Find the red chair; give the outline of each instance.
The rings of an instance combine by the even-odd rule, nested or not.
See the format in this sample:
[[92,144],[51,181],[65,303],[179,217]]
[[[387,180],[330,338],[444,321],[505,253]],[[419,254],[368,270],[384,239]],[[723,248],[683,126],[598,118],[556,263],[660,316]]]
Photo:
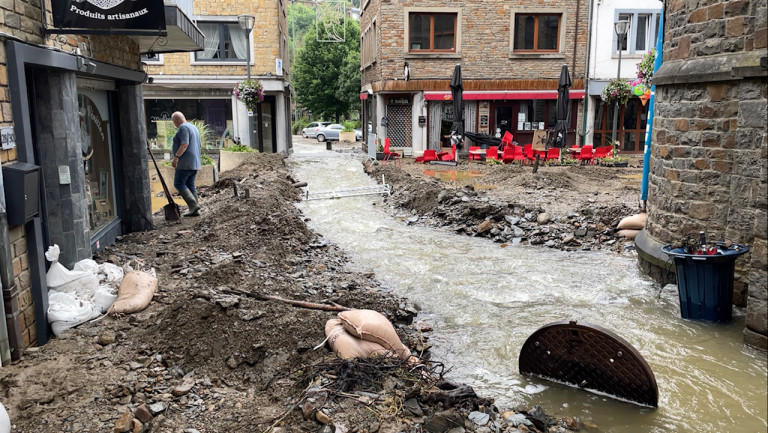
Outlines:
[[551,148],[547,150],[546,159],[546,161],[557,160],[560,158],[560,149],[558,148]]
[[578,156],[578,160],[583,164],[586,160],[589,164],[592,164],[594,159],[593,149],[593,145],[584,145],[581,149],[581,151]]
[[533,149],[532,148],[532,144],[527,144],[523,146],[523,153],[526,159],[532,161],[536,160],[535,159],[535,153]]
[[[570,151],[570,157],[574,159],[577,157],[577,156],[575,151]],[[574,145],[569,149],[579,149],[579,147],[578,145]]]
[[[514,161],[516,156],[516,149],[519,146],[508,145],[504,148],[501,159],[504,164],[508,164]],[[522,149],[519,154],[522,155]]]
[[469,159],[472,160],[482,160],[482,156],[479,154],[474,154],[471,152],[481,150],[481,146],[470,146],[468,150],[469,152]]
[[389,137],[385,137],[385,143],[383,151],[384,157],[383,162],[384,166],[386,163],[394,158],[398,161],[398,166],[401,167],[401,156],[398,152],[394,152],[390,151],[390,141]]
[[603,147],[599,147],[595,148],[594,153],[594,160],[610,157],[612,156],[612,146],[601,146]]
[[449,161],[456,160],[455,153],[456,155],[456,147],[454,144],[450,153],[448,152],[441,152],[436,155],[438,160],[443,161]]
[[426,163],[437,159],[437,154],[436,150],[432,149],[426,149],[421,157],[417,157],[414,161],[421,163]]
[[513,139],[513,134],[512,134],[508,131],[506,131],[502,139],[501,144],[504,148],[505,148],[512,143]]
[[487,149],[486,150],[486,161],[491,160],[498,160],[498,151],[497,147],[491,147]]

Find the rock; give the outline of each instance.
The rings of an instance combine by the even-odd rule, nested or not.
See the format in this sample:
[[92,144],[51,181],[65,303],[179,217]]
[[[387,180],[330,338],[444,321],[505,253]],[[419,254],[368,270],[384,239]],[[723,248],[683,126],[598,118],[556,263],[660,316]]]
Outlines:
[[537,224],[542,225],[549,223],[550,219],[549,215],[545,212],[543,213],[538,214],[537,219]]
[[148,406],[150,413],[154,416],[156,416],[166,410],[168,405],[164,402],[157,402],[152,404]]
[[580,237],[584,237],[587,233],[587,229],[582,227],[583,228],[579,228],[574,232],[575,236]]
[[152,420],[153,416],[149,408],[146,404],[141,404],[134,412],[134,417],[140,421],[145,424]]
[[125,412],[116,422],[113,431],[115,433],[127,433],[131,431],[133,427],[133,415],[129,412]]
[[144,430],[145,432],[144,423],[136,419],[134,419],[134,423],[132,433],[142,433]]
[[579,422],[575,419],[570,417],[563,417],[562,420],[566,427],[572,430],[578,430],[579,426]]
[[106,331],[99,335],[97,341],[99,345],[106,346],[112,344],[116,341],[116,337],[115,333],[110,331]]
[[441,433],[446,431],[451,428],[455,427],[457,425],[462,425],[463,423],[460,417],[451,410],[446,410],[427,417],[424,422],[423,427],[428,433]]
[[479,426],[485,426],[490,420],[490,415],[482,412],[474,411],[469,413],[468,418],[475,424]]
[[415,398],[409,398],[403,403],[403,407],[411,413],[416,416],[422,416],[423,412],[419,403]]
[[177,397],[185,395],[190,391],[195,384],[195,380],[190,377],[183,379],[182,383],[176,387],[172,390],[172,394]]
[[493,228],[493,224],[490,220],[486,220],[484,221],[478,225],[477,229],[477,233],[480,234],[484,233],[492,229]]
[[302,414],[304,418],[304,419],[308,419],[312,416],[315,411],[315,407],[313,403],[309,401],[306,401],[302,406]]

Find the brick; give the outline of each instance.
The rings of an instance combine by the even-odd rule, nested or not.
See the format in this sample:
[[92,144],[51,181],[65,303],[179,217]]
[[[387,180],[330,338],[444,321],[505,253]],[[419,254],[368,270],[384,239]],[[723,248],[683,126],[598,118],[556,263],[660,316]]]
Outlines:
[[690,127],[690,121],[687,119],[676,119],[675,122],[675,130],[682,132],[688,131]]
[[705,220],[715,213],[715,206],[710,203],[691,203],[688,209],[688,215],[696,219]]
[[728,173],[732,171],[732,165],[730,162],[726,161],[715,161],[712,166],[713,169],[721,173]]
[[694,167],[695,167],[700,170],[705,170],[709,169],[709,165],[708,161],[701,159],[694,161]]
[[13,275],[16,276],[20,275],[22,271],[22,267],[21,258],[17,257],[12,260],[12,263]]
[[707,9],[702,8],[694,10],[689,16],[688,21],[688,22],[693,23],[698,23],[705,22],[707,19]]
[[736,17],[726,21],[726,37],[737,37],[743,35],[745,30],[745,26],[744,17]]
[[14,257],[18,257],[26,253],[27,252],[27,248],[26,239],[24,238],[25,239],[20,239],[15,242],[13,242],[12,247],[12,254]]
[[710,101],[715,102],[719,102],[725,100],[727,96],[727,88],[725,84],[717,84],[713,85],[707,86],[710,98]]
[[707,8],[707,18],[710,20],[720,19],[723,18],[723,4],[721,3],[717,3],[719,4],[712,5]]
[[673,170],[666,170],[664,178],[670,181],[674,181],[678,180],[679,174],[677,171]]

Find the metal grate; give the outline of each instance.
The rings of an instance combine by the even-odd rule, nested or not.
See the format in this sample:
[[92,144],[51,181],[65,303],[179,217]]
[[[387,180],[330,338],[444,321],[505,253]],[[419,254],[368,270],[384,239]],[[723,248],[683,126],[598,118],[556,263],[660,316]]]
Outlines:
[[396,148],[412,147],[411,138],[411,105],[389,105],[387,110],[389,123],[387,133],[391,140],[390,145]]
[[579,323],[573,321],[553,323],[540,328],[527,339],[522,348],[519,359],[520,374],[533,375],[582,388],[607,394],[615,398],[656,408],[658,403],[658,389],[652,370],[637,350],[619,336],[595,325]]
[[307,190],[304,195],[305,200],[310,200],[333,199],[356,196],[371,195],[377,195],[382,194],[391,195],[391,187],[385,182],[383,174],[382,176],[382,183],[377,185],[362,187],[357,187],[327,191],[311,192]]

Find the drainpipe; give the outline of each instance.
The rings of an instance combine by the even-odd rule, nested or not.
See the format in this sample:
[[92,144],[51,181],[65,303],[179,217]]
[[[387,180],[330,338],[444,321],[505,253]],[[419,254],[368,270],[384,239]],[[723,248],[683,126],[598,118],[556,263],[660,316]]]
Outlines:
[[585,64],[585,99],[582,124],[582,145],[586,144],[586,130],[588,111],[590,97],[589,92],[590,52],[591,54],[592,25],[593,5],[595,0],[590,0],[588,22],[588,31],[587,50]]
[[[651,94],[649,102],[649,112],[646,129],[645,145],[644,149],[641,194],[642,207],[645,211],[648,197],[648,184],[650,153],[652,138],[652,128],[654,113],[655,90],[656,85],[652,83],[651,90]],[[664,9],[662,6],[659,23],[659,27],[657,30],[656,55],[653,70],[655,76],[662,63],[663,36],[664,20]]]
[[11,360],[11,354],[4,303],[2,300],[2,295],[6,287],[10,289],[14,287],[12,260],[9,237],[9,228],[6,216],[6,205],[2,175],[0,175],[0,315],[0,350],[0,365],[5,366],[10,364]]

